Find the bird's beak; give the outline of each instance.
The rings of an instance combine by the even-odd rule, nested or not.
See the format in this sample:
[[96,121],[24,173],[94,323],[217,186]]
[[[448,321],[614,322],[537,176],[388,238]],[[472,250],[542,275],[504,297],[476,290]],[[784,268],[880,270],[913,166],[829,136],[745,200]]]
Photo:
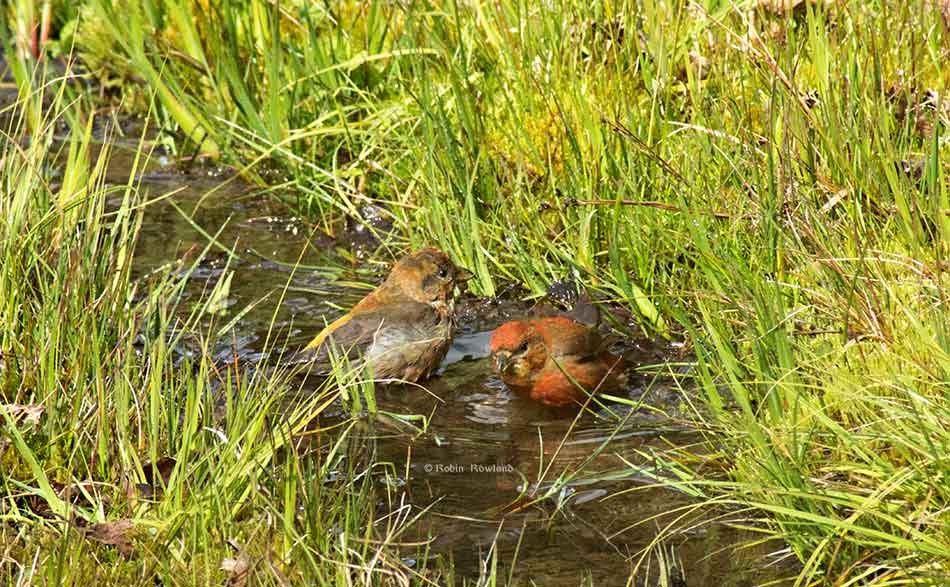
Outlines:
[[510,354],[500,352],[495,354],[493,358],[494,360],[496,370],[500,373],[506,372],[510,364]]
[[473,273],[463,268],[457,268],[454,277],[456,282],[460,283],[464,283],[470,280],[474,277]]

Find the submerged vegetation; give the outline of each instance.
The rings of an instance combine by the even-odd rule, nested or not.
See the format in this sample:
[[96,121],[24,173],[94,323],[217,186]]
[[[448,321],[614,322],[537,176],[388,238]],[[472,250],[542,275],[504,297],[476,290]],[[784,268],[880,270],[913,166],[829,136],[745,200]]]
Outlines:
[[[30,74],[43,53],[23,49],[24,38],[42,18],[15,1],[5,10],[6,50],[21,96],[0,152],[0,397],[7,406],[43,406],[34,424],[29,412],[4,410],[2,556],[21,561],[13,581],[40,580],[28,562],[42,550],[46,581],[88,564],[88,576],[213,583],[223,558],[264,560],[261,582],[337,583],[367,572],[368,582],[419,580],[423,571],[407,571],[380,536],[395,542],[399,530],[372,524],[374,502],[359,486],[379,464],[343,458],[356,435],[344,434],[324,462],[300,459],[291,438],[317,418],[327,396],[308,397],[307,404],[276,409],[287,398],[288,374],[251,373],[216,365],[208,355],[180,364],[167,334],[200,331],[198,318],[174,324],[178,278],[171,270],[146,281],[130,279],[129,262],[145,201],[134,185],[108,186],[102,180],[104,154],[92,155],[88,104],[110,105],[155,118],[164,140],[182,159],[210,157],[282,197],[324,231],[332,233],[354,218],[377,230],[381,256],[424,244],[440,246],[476,275],[471,292],[498,296],[511,283],[540,296],[551,282],[569,276],[633,315],[627,334],[683,341],[686,371],[660,366],[654,369],[675,374],[714,450],[667,460],[661,482],[675,478],[677,486],[709,503],[738,507],[785,542],[802,565],[798,585],[945,585],[950,574],[950,6],[938,0],[519,2],[515,0],[429,3],[219,0],[45,2],[52,38],[39,50],[76,59],[86,85]],[[148,528],[146,565],[82,563],[83,544],[73,536],[119,517]],[[146,506],[124,489],[165,477],[157,504]],[[256,397],[230,406],[224,430],[214,421],[214,398]],[[57,124],[70,124],[70,141],[52,141]],[[339,467],[343,482],[323,482]]]

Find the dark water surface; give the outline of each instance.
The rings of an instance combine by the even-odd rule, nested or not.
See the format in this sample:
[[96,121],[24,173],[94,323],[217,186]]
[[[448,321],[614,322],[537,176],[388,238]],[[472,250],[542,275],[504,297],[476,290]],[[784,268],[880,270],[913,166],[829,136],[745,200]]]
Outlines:
[[[643,549],[694,500],[677,491],[649,487],[652,457],[678,445],[699,443],[703,438],[663,412],[676,413],[682,398],[668,385],[638,381],[624,395],[643,400],[643,409],[614,408],[614,416],[583,415],[571,431],[573,414],[537,406],[510,394],[491,372],[486,356],[488,332],[506,319],[522,314],[528,307],[515,301],[495,304],[469,299],[464,302],[462,330],[439,377],[426,383],[429,393],[416,388],[380,389],[376,395],[382,412],[431,416],[424,434],[380,420],[368,427],[377,432],[376,459],[392,463],[397,485],[415,512],[430,508],[403,540],[432,539],[431,554],[454,562],[456,577],[476,577],[496,538],[502,578],[506,575],[517,548],[513,585],[625,585]],[[196,301],[229,271],[234,271],[222,324],[252,305],[218,353],[223,361],[237,355],[251,363],[260,358],[271,323],[291,349],[297,349],[368,290],[334,285],[340,267],[326,262],[331,240],[317,234],[271,198],[255,195],[247,185],[202,170],[182,174],[156,160],[142,177],[142,185],[154,196],[180,189],[171,199],[148,209],[137,253],[136,271],[140,276],[205,247],[208,242],[195,225],[238,254],[237,260],[216,248],[190,278],[186,295]],[[664,552],[682,568],[683,578],[664,584],[695,586],[752,586],[789,575],[789,568],[774,564],[785,553],[779,542],[747,547],[756,534],[687,515],[694,527],[670,539]],[[130,154],[118,143],[110,173],[116,183],[125,183]],[[658,586],[657,557],[628,584]],[[669,349],[645,346],[628,350],[642,355],[642,363],[656,363]],[[368,281],[379,280],[385,267],[358,275]],[[553,495],[533,505],[527,493]],[[296,260],[317,268],[290,270]],[[289,284],[282,305],[277,300]]]

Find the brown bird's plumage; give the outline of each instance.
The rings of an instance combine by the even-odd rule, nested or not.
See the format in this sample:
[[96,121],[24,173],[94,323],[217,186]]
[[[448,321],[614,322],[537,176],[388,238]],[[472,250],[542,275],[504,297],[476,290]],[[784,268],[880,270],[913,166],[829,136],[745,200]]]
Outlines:
[[563,316],[556,316],[532,320],[512,321],[504,324],[492,333],[490,344],[493,367],[505,384],[515,392],[547,405],[562,406],[585,403],[589,393],[615,389],[625,384],[627,365],[623,358],[612,354],[606,348],[606,343],[597,330]]
[[359,356],[369,366],[377,379],[397,379],[413,382],[427,378],[436,370],[451,344],[455,329],[454,308],[455,287],[471,277],[469,272],[456,266],[444,252],[434,248],[423,248],[407,255],[398,261],[383,284],[365,297],[348,313],[328,326],[306,346],[302,353],[303,358],[323,368],[327,366],[331,348],[352,359]]

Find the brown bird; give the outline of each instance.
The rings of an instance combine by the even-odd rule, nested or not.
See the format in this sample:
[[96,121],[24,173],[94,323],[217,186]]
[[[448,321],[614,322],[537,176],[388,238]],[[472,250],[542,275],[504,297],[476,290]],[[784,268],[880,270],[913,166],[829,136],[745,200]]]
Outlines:
[[436,370],[451,344],[455,332],[454,297],[456,287],[472,277],[470,272],[456,266],[446,254],[436,248],[423,248],[405,256],[396,263],[385,281],[353,307],[351,311],[329,325],[302,350],[303,358],[325,368],[332,348],[351,359],[358,357],[369,366],[375,379],[398,379],[412,383],[427,378]]
[[563,406],[585,403],[589,393],[615,389],[626,384],[628,365],[624,359],[609,352],[603,339],[597,330],[562,315],[531,320],[510,321],[497,328],[491,335],[490,348],[494,369],[506,385],[513,391],[550,406]]

